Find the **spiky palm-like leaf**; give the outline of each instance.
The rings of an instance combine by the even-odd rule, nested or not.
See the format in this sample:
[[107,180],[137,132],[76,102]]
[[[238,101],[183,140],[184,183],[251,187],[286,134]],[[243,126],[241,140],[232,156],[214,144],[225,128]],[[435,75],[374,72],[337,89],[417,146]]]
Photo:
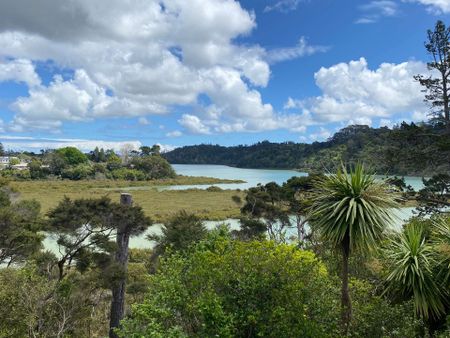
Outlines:
[[352,315],[352,309],[349,288],[349,256],[351,251],[357,249],[361,250],[374,248],[381,238],[387,226],[395,220],[391,209],[397,207],[394,194],[389,191],[389,185],[382,181],[376,181],[374,176],[367,173],[362,165],[358,164],[355,168],[348,173],[344,167],[335,174],[329,175],[321,179],[317,184],[312,206],[310,210],[313,230],[318,232],[323,241],[330,243],[333,247],[342,249],[342,285],[341,294],[343,335],[347,335]]
[[450,217],[441,217],[433,222],[433,228],[432,232],[433,240],[438,256],[439,266],[439,277],[443,277],[443,282],[448,286],[450,286]]
[[392,224],[395,219],[392,209],[398,207],[394,195],[389,189],[389,185],[384,181],[375,179],[373,175],[367,173],[362,165],[358,165],[348,173],[344,167],[335,174],[328,175],[318,183],[311,211],[314,220],[313,226],[319,233],[323,239],[336,247],[340,246],[345,237],[348,236],[351,250],[356,249],[372,249],[380,239],[386,227]]
[[432,245],[426,241],[424,233],[423,226],[419,223],[415,222],[407,225],[403,232],[394,236],[391,239],[386,250],[386,257],[390,267],[390,272],[387,278],[388,286],[387,290],[398,290],[404,295],[413,297],[417,314],[426,319],[433,317],[438,317],[445,309],[443,301],[443,292],[433,271],[437,264],[436,257],[436,253]]

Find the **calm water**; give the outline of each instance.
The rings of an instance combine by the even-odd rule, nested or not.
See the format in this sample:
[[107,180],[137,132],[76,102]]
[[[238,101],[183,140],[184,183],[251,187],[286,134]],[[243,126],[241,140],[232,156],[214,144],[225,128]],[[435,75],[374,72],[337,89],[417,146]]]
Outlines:
[[[154,243],[146,239],[148,234],[161,234],[161,224],[154,224],[142,235],[135,237],[131,237],[129,246],[132,248],[153,248]],[[402,209],[394,211],[397,217],[397,221],[394,225],[393,230],[399,230],[404,222],[408,220],[413,214],[414,208],[402,208]],[[226,224],[232,229],[239,229],[240,224],[238,219],[228,219],[221,221],[206,221],[205,224],[207,228],[212,229],[216,227],[221,224]],[[56,238],[49,236],[44,240],[44,244],[45,248],[51,251],[57,255],[59,255],[58,246],[56,242]],[[295,227],[287,229],[287,237],[293,236],[297,236],[297,231]]]
[[[242,169],[219,165],[172,165],[178,174],[189,176],[205,176],[226,179],[237,179],[245,181],[247,183],[229,184],[214,184],[224,189],[245,189],[255,186],[259,183],[265,184],[269,182],[274,182],[281,184],[293,176],[305,176],[308,174],[290,170],[245,169]],[[146,239],[147,234],[152,233],[160,233],[161,225],[156,223],[145,234],[130,240],[130,247],[135,248],[151,248],[154,244]],[[394,228],[399,228],[403,222],[412,216],[413,208],[403,208],[396,212],[398,220]],[[228,219],[223,221],[210,221],[206,222],[206,226],[211,229],[219,224],[226,223],[233,229],[239,228],[239,220],[235,219]],[[422,187],[422,181],[420,177],[405,177],[406,183],[411,185],[416,191]],[[159,187],[160,190],[169,189],[185,189],[194,188],[205,189],[211,185],[182,185],[178,186]],[[46,248],[58,254],[58,250],[55,238],[47,237],[44,243]],[[296,235],[296,228],[288,229],[288,235]],[[132,187],[132,189],[128,188],[123,188],[126,190],[138,189],[141,187]],[[148,189],[148,187],[142,187],[142,189]]]
[[[250,169],[245,169],[237,168],[221,165],[193,165],[178,164],[172,165],[178,174],[190,176],[205,176],[226,179],[237,179],[245,181],[247,183],[229,184],[214,184],[224,189],[246,189],[255,186],[259,183],[265,184],[270,182],[274,182],[281,184],[293,176],[306,176],[309,174],[291,170]],[[411,177],[405,176],[405,183],[410,185],[416,190],[423,188],[422,177]],[[204,189],[208,187],[208,185],[186,185],[184,186],[179,186],[161,187],[161,189],[178,189],[197,188]]]

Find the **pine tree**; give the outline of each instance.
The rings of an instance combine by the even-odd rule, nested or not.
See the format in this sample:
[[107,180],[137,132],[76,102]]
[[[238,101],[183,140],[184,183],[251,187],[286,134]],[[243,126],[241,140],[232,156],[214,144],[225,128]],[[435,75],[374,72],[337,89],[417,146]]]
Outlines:
[[427,51],[432,57],[432,61],[427,63],[428,69],[432,72],[430,76],[417,75],[413,78],[420,83],[424,87],[423,91],[425,94],[425,101],[431,105],[431,115],[436,122],[445,124],[450,129],[450,86],[449,82],[450,70],[450,27],[446,28],[445,24],[439,20],[435,26],[434,31],[428,30],[427,35],[428,41],[425,42],[425,47]]

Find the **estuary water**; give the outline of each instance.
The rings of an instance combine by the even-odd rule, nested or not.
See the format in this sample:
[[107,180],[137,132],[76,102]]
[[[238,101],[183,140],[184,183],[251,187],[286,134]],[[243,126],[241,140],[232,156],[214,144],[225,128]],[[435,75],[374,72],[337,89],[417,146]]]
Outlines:
[[[245,169],[237,168],[221,165],[197,165],[175,164],[173,166],[177,174],[188,176],[204,176],[225,179],[236,179],[245,181],[245,183],[227,184],[213,184],[223,189],[239,189],[243,190],[255,186],[259,183],[264,184],[271,182],[275,182],[281,184],[293,176],[305,176],[308,174],[292,170],[260,169]],[[130,247],[135,248],[151,248],[154,244],[146,239],[147,234],[152,233],[160,233],[161,225],[156,223],[145,234],[130,239]],[[413,215],[414,208],[404,208],[395,211],[398,220],[394,228],[400,228],[404,221]],[[227,219],[222,221],[209,221],[205,222],[208,228],[213,228],[219,224],[226,223],[233,229],[239,228],[239,220],[235,219]],[[170,189],[176,190],[196,188],[199,189],[205,189],[212,185],[180,185],[176,186],[162,186],[157,189],[162,190]],[[415,190],[419,190],[423,185],[421,177],[407,177],[405,179],[406,184],[412,186]],[[47,237],[44,243],[45,247],[58,254],[57,246],[55,238]],[[296,229],[288,229],[288,235],[296,235]],[[126,190],[140,189],[142,187],[131,187],[122,189]],[[143,186],[142,189],[149,189]]]
[[[189,176],[205,176],[226,179],[237,179],[245,181],[247,183],[227,184],[216,184],[214,185],[226,189],[245,189],[256,186],[258,183],[265,184],[270,182],[274,182],[281,184],[294,176],[307,176],[307,173],[291,170],[267,169],[246,169],[231,167],[223,165],[201,165],[175,164],[173,166],[177,174]],[[411,185],[415,191],[423,188],[422,177],[405,176],[405,181],[407,185]],[[182,185],[178,186],[161,187],[160,189],[184,189],[195,188],[204,189],[208,187],[208,185]],[[378,176],[379,178],[383,178],[383,176]]]

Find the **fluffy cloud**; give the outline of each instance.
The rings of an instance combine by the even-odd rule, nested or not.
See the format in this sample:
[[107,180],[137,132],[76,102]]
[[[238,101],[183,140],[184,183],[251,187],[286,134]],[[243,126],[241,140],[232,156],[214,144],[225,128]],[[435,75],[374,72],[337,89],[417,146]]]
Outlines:
[[[5,124],[9,130],[18,132],[34,129],[57,131],[67,121],[89,121],[100,118],[123,116],[136,117],[141,125],[147,115],[170,113],[178,106],[192,107],[193,111],[180,119],[179,124],[191,133],[202,133],[271,130],[281,128],[301,131],[307,123],[305,115],[286,115],[275,112],[272,106],[264,102],[258,88],[267,86],[270,76],[270,64],[325,51],[326,47],[307,44],[305,38],[301,38],[297,46],[268,51],[257,45],[238,44],[235,38],[250,34],[256,25],[254,14],[245,10],[235,0],[96,0],[80,0],[67,3],[56,0],[41,0],[38,5],[34,0],[19,0],[0,3],[0,56],[8,60],[9,70],[3,71],[0,63],[0,81],[11,80],[25,82],[29,87],[29,95],[17,99],[10,107],[16,116]],[[32,64],[50,61],[59,69],[73,70],[73,77],[56,75],[49,83],[41,84]],[[278,9],[296,5],[298,1],[282,1]],[[202,104],[198,98],[202,95],[208,96],[207,104]]]
[[144,117],[140,117],[138,120],[138,123],[141,125],[147,125],[151,124],[149,120],[148,119]]
[[356,20],[356,23],[361,24],[365,24],[377,22],[380,18],[385,17],[391,17],[397,15],[398,11],[398,6],[396,2],[389,0],[375,0],[360,6],[359,9],[364,13],[360,18]]
[[448,0],[402,0],[405,2],[415,2],[427,6],[430,11],[438,14],[441,13],[450,13],[450,1]]
[[327,139],[332,135],[330,131],[322,127],[320,127],[318,131],[309,135],[309,140],[314,141],[322,141]]
[[6,149],[39,151],[42,149],[55,149],[63,147],[72,146],[84,151],[88,151],[92,150],[96,147],[107,149],[113,149],[118,152],[125,144],[136,150],[142,145],[140,141],[132,141],[134,140],[120,142],[99,140],[73,139],[56,138],[54,139],[42,139],[30,137],[21,137],[6,135],[0,135],[2,143]]
[[299,109],[310,114],[311,120],[315,123],[343,122],[348,123],[371,124],[373,118],[388,119],[393,116],[418,116],[423,116],[428,109],[423,102],[423,96],[420,85],[413,80],[413,75],[426,72],[426,65],[420,62],[406,62],[398,64],[384,63],[380,65],[378,69],[374,70],[369,69],[366,59],[362,58],[355,61],[337,64],[328,68],[321,68],[315,75],[315,81],[322,92],[321,96],[313,97],[306,100],[297,100],[290,97],[285,105],[286,109]]
[[17,113],[12,123],[11,129],[15,131],[20,131],[33,128],[35,129],[54,130],[61,126],[63,121],[85,121],[99,117],[105,116],[138,115],[148,113],[159,113],[164,112],[164,108],[159,105],[146,104],[143,102],[108,95],[106,89],[92,81],[88,74],[83,70],[77,70],[72,80],[64,81],[60,75],[55,76],[52,82],[47,86],[40,86],[30,89],[28,97],[22,97],[17,99],[11,106],[12,110]]
[[10,81],[26,83],[30,87],[32,87],[40,85],[40,78],[36,73],[33,65],[30,60],[22,59],[15,59],[17,60],[1,61],[0,59],[0,82],[6,81]]
[[182,118],[178,121],[180,124],[190,132],[196,134],[210,134],[210,128],[207,126],[196,116],[188,114],[183,114]]
[[[9,135],[0,135],[0,139],[5,147],[6,149],[21,150],[39,151],[42,149],[55,149],[70,146],[75,147],[86,152],[93,150],[97,147],[107,149],[112,149],[118,152],[120,152],[124,147],[137,150],[142,146],[141,142],[136,140],[114,141],[80,139],[48,138],[42,139],[38,138]],[[163,153],[177,148],[173,145],[161,144],[158,143]]]
[[[238,95],[246,95],[258,111],[266,109],[261,97],[248,88],[244,78],[255,86],[266,86],[270,75],[269,65],[265,60],[265,52],[260,46],[240,46],[232,42],[236,37],[250,33],[255,26],[255,19],[253,14],[241,8],[238,2],[230,0],[169,0],[159,1],[126,0],[99,0],[94,2],[87,0],[65,3],[55,0],[44,0],[38,4],[32,0],[19,0],[0,3],[0,56],[16,59],[6,66],[0,65],[0,81],[13,80],[26,82],[31,87],[29,96],[18,99],[11,108],[17,113],[11,125],[12,130],[23,130],[32,128],[47,129],[59,128],[64,121],[83,121],[105,116],[141,116],[168,111],[170,106],[183,105],[196,105],[198,96],[203,93],[216,98],[221,97],[218,91],[226,85],[243,87]],[[52,60],[58,67],[75,69],[74,78],[64,80],[57,75],[48,86],[39,86],[39,78],[33,77],[34,68],[30,60],[37,61]],[[225,73],[234,74],[229,78],[232,83],[223,84]],[[231,107],[227,104],[227,108],[239,113],[239,106]],[[230,102],[239,102],[238,97]]]

